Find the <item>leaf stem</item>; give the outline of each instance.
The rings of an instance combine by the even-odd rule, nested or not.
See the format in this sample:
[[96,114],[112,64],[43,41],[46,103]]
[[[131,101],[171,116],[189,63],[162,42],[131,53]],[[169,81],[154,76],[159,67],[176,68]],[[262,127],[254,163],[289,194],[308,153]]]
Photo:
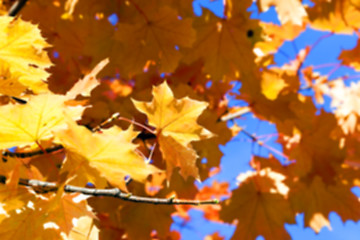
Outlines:
[[156,135],[155,131],[144,125],[136,122],[136,121],[128,119],[129,118],[119,117],[116,119],[121,120],[122,120],[130,123],[140,127],[155,135]]

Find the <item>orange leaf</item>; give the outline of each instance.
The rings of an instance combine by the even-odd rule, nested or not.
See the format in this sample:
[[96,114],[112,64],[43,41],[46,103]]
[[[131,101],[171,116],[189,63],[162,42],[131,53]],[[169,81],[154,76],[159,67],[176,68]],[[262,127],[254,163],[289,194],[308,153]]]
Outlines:
[[99,233],[99,229],[94,225],[93,220],[93,219],[87,216],[86,216],[79,218],[75,226],[72,230],[69,235],[69,239],[72,240],[95,240],[99,239],[98,237]]
[[316,176],[311,182],[294,184],[289,193],[289,198],[295,211],[304,212],[304,218],[305,226],[310,226],[314,231],[319,232],[322,227],[326,226],[331,229],[328,217],[331,212],[335,211],[344,220],[349,220],[358,221],[360,213],[360,204],[358,199],[350,190],[351,186],[347,184],[338,183],[330,185],[325,184],[320,177]]
[[231,17],[220,19],[211,12],[205,9],[203,15],[194,22],[194,27],[197,31],[197,39],[192,48],[188,50],[185,59],[188,62],[193,62],[199,59],[204,60],[204,71],[209,74],[213,79],[218,80],[222,79],[225,75],[231,78],[236,77],[246,72],[250,72],[254,67],[254,60],[253,45],[259,38],[260,28],[257,21],[249,18],[249,13],[245,10],[251,5],[251,1],[248,0],[244,1],[234,1],[232,10]]
[[74,194],[64,194],[62,189],[58,191],[56,196],[51,199],[48,203],[43,205],[42,207],[47,213],[47,220],[50,221],[55,222],[60,228],[63,231],[67,234],[69,234],[73,227],[73,220],[81,217],[86,216],[94,218],[94,214],[90,211],[85,200],[76,201],[75,198],[80,196],[78,193]]
[[[149,174],[160,171],[156,167],[147,164],[141,156],[135,152],[137,146],[130,142],[139,134],[130,127],[127,131],[122,131],[120,128],[116,127],[103,131],[103,133],[93,133],[84,127],[69,121],[68,130],[58,131],[56,135],[69,154],[66,161],[73,162],[77,165],[80,166],[87,163],[92,167],[96,169],[112,184],[120,186],[122,189],[126,189],[125,184],[125,176],[129,175],[135,180],[144,182]],[[87,174],[87,173],[78,171],[77,175]]]
[[[93,197],[93,198],[88,199],[89,205],[97,210],[94,211],[98,212],[100,235],[101,237],[101,233],[108,232],[108,237],[112,236],[111,239],[123,239],[119,237],[124,234],[124,229],[128,239],[140,240],[151,239],[150,236],[155,230],[160,240],[161,239],[167,239],[166,236],[171,235],[170,228],[172,221],[171,215],[175,210],[174,205],[166,205],[144,204],[133,202],[124,201],[114,198],[102,198],[102,199]],[[144,185],[138,183],[132,182],[129,187],[134,195],[141,196],[146,196]],[[164,197],[163,193],[159,193],[153,197]]]
[[156,127],[156,131],[160,145],[160,149],[162,152],[164,158],[168,164],[168,179],[174,166],[178,166],[181,168],[182,174],[185,177],[191,176],[198,177],[197,170],[195,166],[195,162],[197,157],[195,152],[190,145],[191,141],[199,141],[199,140],[211,137],[211,133],[201,126],[197,124],[196,120],[207,106],[207,103],[194,100],[187,97],[180,99],[175,99],[173,93],[165,81],[163,84],[153,88],[153,98],[152,102],[141,102],[133,100],[135,106],[139,110],[147,115],[149,120],[149,124]]
[[241,177],[245,179],[240,185],[238,189],[234,190],[231,198],[222,203],[222,210],[220,214],[221,219],[230,222],[237,219],[237,227],[232,239],[254,240],[257,236],[261,235],[266,239],[289,239],[290,237],[286,230],[284,228],[284,223],[295,223],[294,216],[295,214],[292,210],[289,203],[286,198],[286,191],[284,191],[284,186],[281,182],[284,178],[284,176],[265,169],[260,172],[248,174]]
[[[48,223],[48,219],[46,211],[40,207],[35,208],[33,207],[25,207],[18,211],[15,210],[11,212],[7,218],[0,223],[0,238],[6,240],[20,239],[25,240],[44,239],[60,239],[60,231],[55,228],[49,228],[45,229],[44,224]],[[46,200],[36,199],[35,204],[41,206],[46,203]],[[32,206],[33,204],[28,205]]]
[[118,25],[118,30],[115,34],[115,38],[121,42],[124,46],[124,52],[117,53],[115,57],[120,58],[119,60],[126,75],[132,75],[135,73],[141,73],[146,65],[148,61],[155,61],[161,72],[166,72],[173,71],[177,66],[182,54],[174,48],[179,47],[190,47],[195,39],[195,31],[191,28],[192,20],[188,19],[179,20],[176,10],[168,7],[164,7],[153,11],[148,11],[146,17],[145,22],[142,15],[134,24],[128,24],[122,23]]
[[353,49],[349,50],[343,50],[340,54],[338,58],[341,60],[343,65],[348,65],[352,67],[356,70],[359,71],[360,69],[360,57],[359,59],[360,51],[360,40],[358,40],[357,44]]

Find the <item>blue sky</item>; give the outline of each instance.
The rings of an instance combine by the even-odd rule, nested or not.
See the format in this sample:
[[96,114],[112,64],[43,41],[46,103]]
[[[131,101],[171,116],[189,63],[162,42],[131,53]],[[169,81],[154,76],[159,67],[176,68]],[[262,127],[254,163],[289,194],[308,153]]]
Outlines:
[[[340,52],[344,49],[349,49],[354,48],[358,39],[355,35],[337,35],[327,36],[330,32],[317,31],[309,28],[292,42],[287,42],[280,48],[286,55],[279,53],[275,55],[275,62],[280,66],[295,58],[298,50],[315,43],[319,39],[324,38],[312,50],[304,63],[304,67],[312,65],[320,65],[329,63],[333,64],[341,63],[337,59]],[[269,152],[266,148],[260,146],[250,141],[249,137],[241,133],[225,146],[220,147],[224,154],[221,163],[221,172],[198,186],[209,184],[216,179],[219,181],[228,181],[231,183],[230,188],[236,188],[235,180],[239,173],[250,170],[249,161],[254,154],[264,156],[268,156]],[[351,240],[360,239],[360,222],[355,223],[352,221],[342,222],[339,216],[335,213],[329,214],[332,230],[324,228],[317,235],[312,229],[304,227],[304,215],[299,213],[296,217],[297,224],[286,224],[285,228],[294,240],[300,240],[304,239],[311,240]],[[202,239],[207,235],[218,231],[226,240],[230,239],[235,229],[233,225],[214,223],[204,220],[202,212],[195,210],[190,210],[191,222],[186,222],[179,218],[175,217],[171,228],[180,232],[183,240]],[[276,132],[275,126],[267,122],[258,120],[249,113],[240,120],[236,120],[237,124],[243,127],[249,132],[254,134],[259,137],[271,134]],[[223,7],[221,0],[209,1],[211,0],[195,0],[193,4],[195,14],[201,15],[201,8],[206,7],[213,11],[216,15],[221,16]],[[335,72],[333,66],[316,69],[323,74],[327,74],[331,72],[330,79],[346,75],[350,76],[360,74],[349,68],[341,65]],[[252,17],[259,18],[265,21],[279,23],[274,7],[265,13],[259,14],[254,4],[250,9],[252,12]],[[266,138],[266,144],[281,151],[281,146],[275,142],[276,138]],[[322,108],[331,112],[330,99],[327,99],[323,105],[317,105],[318,109]],[[311,89],[301,93],[312,96]],[[354,189],[354,193],[360,197],[360,189]],[[232,101],[231,104],[235,105],[244,103]],[[257,240],[263,239],[260,235]],[[280,160],[282,156],[277,156]]]

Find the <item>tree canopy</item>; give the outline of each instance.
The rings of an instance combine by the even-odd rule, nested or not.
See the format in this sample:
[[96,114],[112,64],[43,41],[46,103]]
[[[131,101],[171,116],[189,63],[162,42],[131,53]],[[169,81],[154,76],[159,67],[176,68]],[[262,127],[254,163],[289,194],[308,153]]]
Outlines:
[[[253,240],[260,235],[267,239],[291,239],[283,224],[294,224],[296,214],[304,213],[304,225],[318,232],[329,223],[329,212],[336,212],[343,220],[360,221],[360,202],[351,189],[360,185],[360,130],[359,111],[360,87],[356,79],[345,75],[333,78],[331,74],[344,65],[356,71],[360,70],[359,43],[352,49],[340,51],[337,63],[324,66],[306,65],[307,59],[320,41],[328,36],[345,35],[360,36],[360,3],[352,0],[315,0],[307,5],[298,0],[240,0],[224,0],[223,16],[218,16],[205,8],[200,16],[194,14],[192,0],[51,0],[0,0],[0,147],[2,154],[0,165],[0,239],[169,239],[181,239],[181,233],[170,229],[174,215],[190,221],[188,212],[192,209],[199,209],[209,221],[230,223],[237,226],[232,239]],[[241,131],[252,141],[270,150],[267,156],[253,155],[250,164],[254,171],[239,173],[234,190],[229,187],[229,182],[215,182],[201,189],[196,188],[196,182],[204,181],[220,171],[221,148]],[[257,118],[275,125],[281,152],[272,148],[234,121],[250,112]],[[285,43],[294,40],[309,28],[328,33],[316,42],[296,51],[296,57],[281,65],[276,64],[275,57]],[[248,10],[254,3],[261,13],[275,7],[280,24],[269,23],[253,18]],[[319,107],[327,102],[332,106],[331,112]],[[216,233],[205,238],[208,240],[223,239]],[[323,67],[332,67],[326,75],[318,70]],[[231,100],[240,100],[246,104],[237,105]],[[239,82],[241,86],[238,92],[233,89]]]

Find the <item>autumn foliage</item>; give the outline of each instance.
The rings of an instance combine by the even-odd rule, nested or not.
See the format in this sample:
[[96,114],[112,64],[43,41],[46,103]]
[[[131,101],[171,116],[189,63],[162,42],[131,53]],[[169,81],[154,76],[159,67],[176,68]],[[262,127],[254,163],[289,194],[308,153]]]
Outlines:
[[[303,64],[314,45],[299,50],[296,58],[281,66],[276,66],[274,56],[284,42],[293,40],[308,28],[327,31],[331,34],[360,34],[360,6],[356,1],[346,0],[331,1],[313,0],[313,6],[303,5],[299,0],[259,0],[255,3],[260,12],[274,6],[281,24],[266,23],[250,17],[251,0],[225,0],[223,18],[205,9],[200,17],[194,14],[191,0],[28,0],[16,17],[7,16],[14,1],[0,0],[0,148],[3,152],[0,168],[0,239],[135,239],[181,239],[181,233],[169,230],[175,215],[190,222],[189,210],[194,208],[203,211],[207,220],[237,225],[232,239],[252,240],[261,235],[266,239],[291,239],[283,224],[293,224],[297,213],[304,213],[304,224],[318,233],[323,226],[329,226],[329,212],[337,212],[343,221],[360,219],[360,202],[350,189],[360,185],[360,150],[359,99],[360,87],[358,83],[347,84],[344,78],[332,79]],[[222,154],[220,148],[242,131],[252,140],[263,147],[267,146],[241,126],[234,125],[234,119],[250,112],[259,119],[275,124],[278,132],[277,142],[282,145],[284,161],[278,161],[279,152],[274,152],[267,157],[254,155],[250,163],[254,171],[239,174],[237,188],[230,190],[229,183],[215,182],[199,191],[194,182],[206,180],[218,171]],[[69,193],[67,185],[91,189],[119,189],[128,199]],[[359,45],[353,49],[342,51],[339,57],[342,64],[360,70]],[[155,204],[128,201],[131,196],[165,200],[168,204]],[[331,98],[333,113],[317,109],[316,104],[323,104],[325,96]],[[199,206],[175,205],[177,199],[194,200]],[[247,102],[247,106],[233,106],[228,97]],[[212,199],[221,199],[220,203],[208,205],[201,205]],[[223,239],[217,232],[205,239]],[[233,91],[234,85],[241,81],[240,92]],[[303,89],[312,90],[312,95],[304,94]],[[109,16],[116,16],[116,21],[108,21]]]

